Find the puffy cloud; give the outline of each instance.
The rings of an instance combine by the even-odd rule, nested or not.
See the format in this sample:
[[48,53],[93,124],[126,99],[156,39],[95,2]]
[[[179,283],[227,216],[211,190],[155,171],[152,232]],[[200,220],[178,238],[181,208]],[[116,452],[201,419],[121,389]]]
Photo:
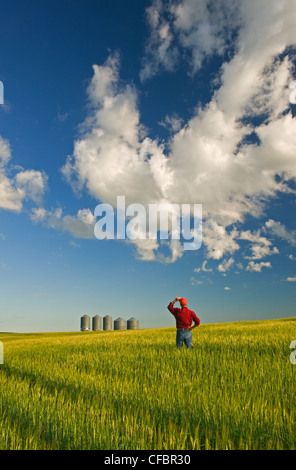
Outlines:
[[95,218],[92,213],[89,209],[83,209],[78,211],[77,215],[75,216],[66,215],[66,216],[60,218],[50,217],[49,222],[51,227],[60,229],[68,232],[72,235],[78,238],[85,238],[89,239],[94,238],[94,230]]
[[4,209],[19,212],[22,207],[22,203],[23,195],[20,190],[16,189],[14,186],[14,181],[9,179],[6,175],[6,167],[11,157],[11,150],[10,146],[9,141],[5,139],[0,136],[0,209]]
[[178,50],[173,44],[174,37],[169,20],[165,16],[169,11],[165,4],[160,0],[155,0],[150,7],[148,7],[146,11],[148,24],[151,30],[151,35],[146,47],[146,56],[143,60],[143,66],[140,75],[141,80],[146,80],[155,74],[161,66],[162,67],[168,70],[173,70],[178,58]]
[[196,286],[202,285],[203,283],[203,281],[201,280],[196,279],[193,275],[190,279],[190,281],[191,285]]
[[146,46],[146,54],[140,76],[142,80],[150,78],[162,69],[173,71],[181,55],[186,51],[191,57],[187,59],[193,72],[199,69],[205,60],[215,54],[223,55],[235,30],[241,21],[238,10],[238,2],[233,0],[225,0],[222,7],[220,3],[206,0],[188,0],[168,2],[160,0],[154,0],[151,6],[147,8],[147,17],[150,30],[150,37]]
[[43,208],[39,207],[41,208],[33,208],[30,214],[30,217],[33,222],[41,222],[45,220],[47,216],[47,210]]
[[289,282],[296,282],[296,276],[292,277],[287,277],[286,281],[287,280]]
[[201,268],[196,268],[195,267],[194,272],[201,272],[199,271],[208,272],[212,272],[212,268],[208,268],[206,267],[207,263],[207,261],[206,259],[203,263]]
[[237,236],[237,231],[235,230],[228,232],[225,227],[212,220],[209,220],[208,223],[203,225],[203,244],[206,246],[208,258],[218,260],[227,254],[232,254],[239,249],[239,244],[234,240]]
[[0,135],[0,168],[6,165],[9,160],[10,160],[11,156],[11,151],[10,144],[8,140],[3,138]]
[[[135,246],[136,250],[135,257],[142,261],[155,261],[166,264],[173,263],[178,259],[182,257],[183,253],[183,248],[179,240],[171,240],[167,241],[163,240],[160,242],[157,240],[146,238],[148,239],[136,239],[132,241],[129,240],[129,243],[131,243]],[[167,248],[171,255],[167,255],[162,252],[162,248]]]
[[94,74],[88,92],[91,105],[90,114],[83,125],[84,132],[83,137],[75,142],[73,157],[69,158],[62,170],[69,181],[74,176],[77,176],[78,186],[85,184],[92,195],[105,202],[115,205],[117,195],[126,195],[127,204],[134,202],[149,202],[158,201],[170,183],[171,178],[167,160],[158,144],[148,138],[140,139],[143,135],[143,127],[140,122],[137,106],[137,98],[135,90],[128,86],[121,88],[118,82],[118,57],[110,57],[104,66],[94,66]]
[[246,256],[245,259],[261,259],[264,257],[280,253],[276,247],[272,247],[272,242],[265,237],[261,236],[260,231],[253,232],[253,233],[249,230],[240,232],[240,240],[247,240],[252,242],[251,248],[252,256]]
[[26,170],[20,172],[16,174],[15,179],[15,183],[17,188],[21,190],[25,195],[26,198],[30,198],[32,200],[36,203],[40,203],[43,195],[45,191],[48,179],[46,173],[34,170]]
[[78,248],[80,247],[80,245],[72,240],[70,240],[69,245],[70,246],[72,246]]
[[273,219],[269,219],[265,224],[265,228],[274,235],[278,237],[288,241],[293,247],[296,243],[296,231],[294,230],[288,230],[284,225],[279,222],[274,221]]

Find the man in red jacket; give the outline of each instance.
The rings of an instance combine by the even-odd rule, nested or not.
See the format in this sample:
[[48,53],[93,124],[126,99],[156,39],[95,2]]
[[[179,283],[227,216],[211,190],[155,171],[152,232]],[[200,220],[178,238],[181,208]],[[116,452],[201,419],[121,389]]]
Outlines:
[[[176,297],[174,301],[170,302],[167,308],[174,316],[176,320],[177,335],[176,336],[176,344],[179,349],[181,348],[184,342],[187,348],[192,349],[192,335],[191,330],[199,326],[200,322],[199,318],[197,317],[195,313],[187,308],[187,300],[180,297]],[[181,308],[174,308],[174,304],[176,301],[180,301]],[[192,327],[192,322],[195,324]]]

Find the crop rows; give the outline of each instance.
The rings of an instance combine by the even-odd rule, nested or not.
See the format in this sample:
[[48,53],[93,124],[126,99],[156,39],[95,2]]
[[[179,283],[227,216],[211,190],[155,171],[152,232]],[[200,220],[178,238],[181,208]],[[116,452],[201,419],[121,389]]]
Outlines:
[[244,322],[210,325],[202,325],[193,332],[194,350],[175,349],[175,332],[173,328],[135,331],[34,334],[0,334],[5,349],[5,363],[0,369],[0,449],[146,449],[150,450],[215,449],[294,449],[296,441],[295,422],[295,382],[296,366],[289,363],[290,342],[296,338],[295,319]]

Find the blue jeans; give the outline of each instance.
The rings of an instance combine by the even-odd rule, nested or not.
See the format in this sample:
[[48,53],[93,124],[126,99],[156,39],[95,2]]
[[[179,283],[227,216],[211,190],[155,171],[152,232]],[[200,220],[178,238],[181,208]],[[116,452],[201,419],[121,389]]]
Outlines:
[[183,341],[188,349],[192,349],[192,332],[188,329],[177,329],[176,342],[177,348],[179,349],[182,347],[183,343]]

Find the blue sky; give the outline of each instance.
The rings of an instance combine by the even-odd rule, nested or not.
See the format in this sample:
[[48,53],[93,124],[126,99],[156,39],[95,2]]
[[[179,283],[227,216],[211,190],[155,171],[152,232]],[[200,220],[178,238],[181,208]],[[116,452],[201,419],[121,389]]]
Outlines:
[[[209,0],[132,0],[64,0],[51,2],[4,0],[1,4],[0,27],[1,58],[0,78],[4,86],[4,104],[0,106],[0,268],[1,293],[0,331],[70,331],[79,329],[80,317],[85,314],[139,319],[141,328],[174,326],[174,320],[166,309],[168,302],[177,296],[184,296],[203,323],[274,318],[295,316],[296,256],[295,189],[296,163],[295,105],[291,103],[291,83],[296,77],[296,39],[293,2],[269,0],[225,1],[218,4]],[[94,237],[95,207],[100,203],[115,205],[118,195],[125,195],[127,203],[143,204],[167,202],[203,205],[203,244],[199,250],[184,251],[181,243],[161,245],[160,241],[99,240]]]

